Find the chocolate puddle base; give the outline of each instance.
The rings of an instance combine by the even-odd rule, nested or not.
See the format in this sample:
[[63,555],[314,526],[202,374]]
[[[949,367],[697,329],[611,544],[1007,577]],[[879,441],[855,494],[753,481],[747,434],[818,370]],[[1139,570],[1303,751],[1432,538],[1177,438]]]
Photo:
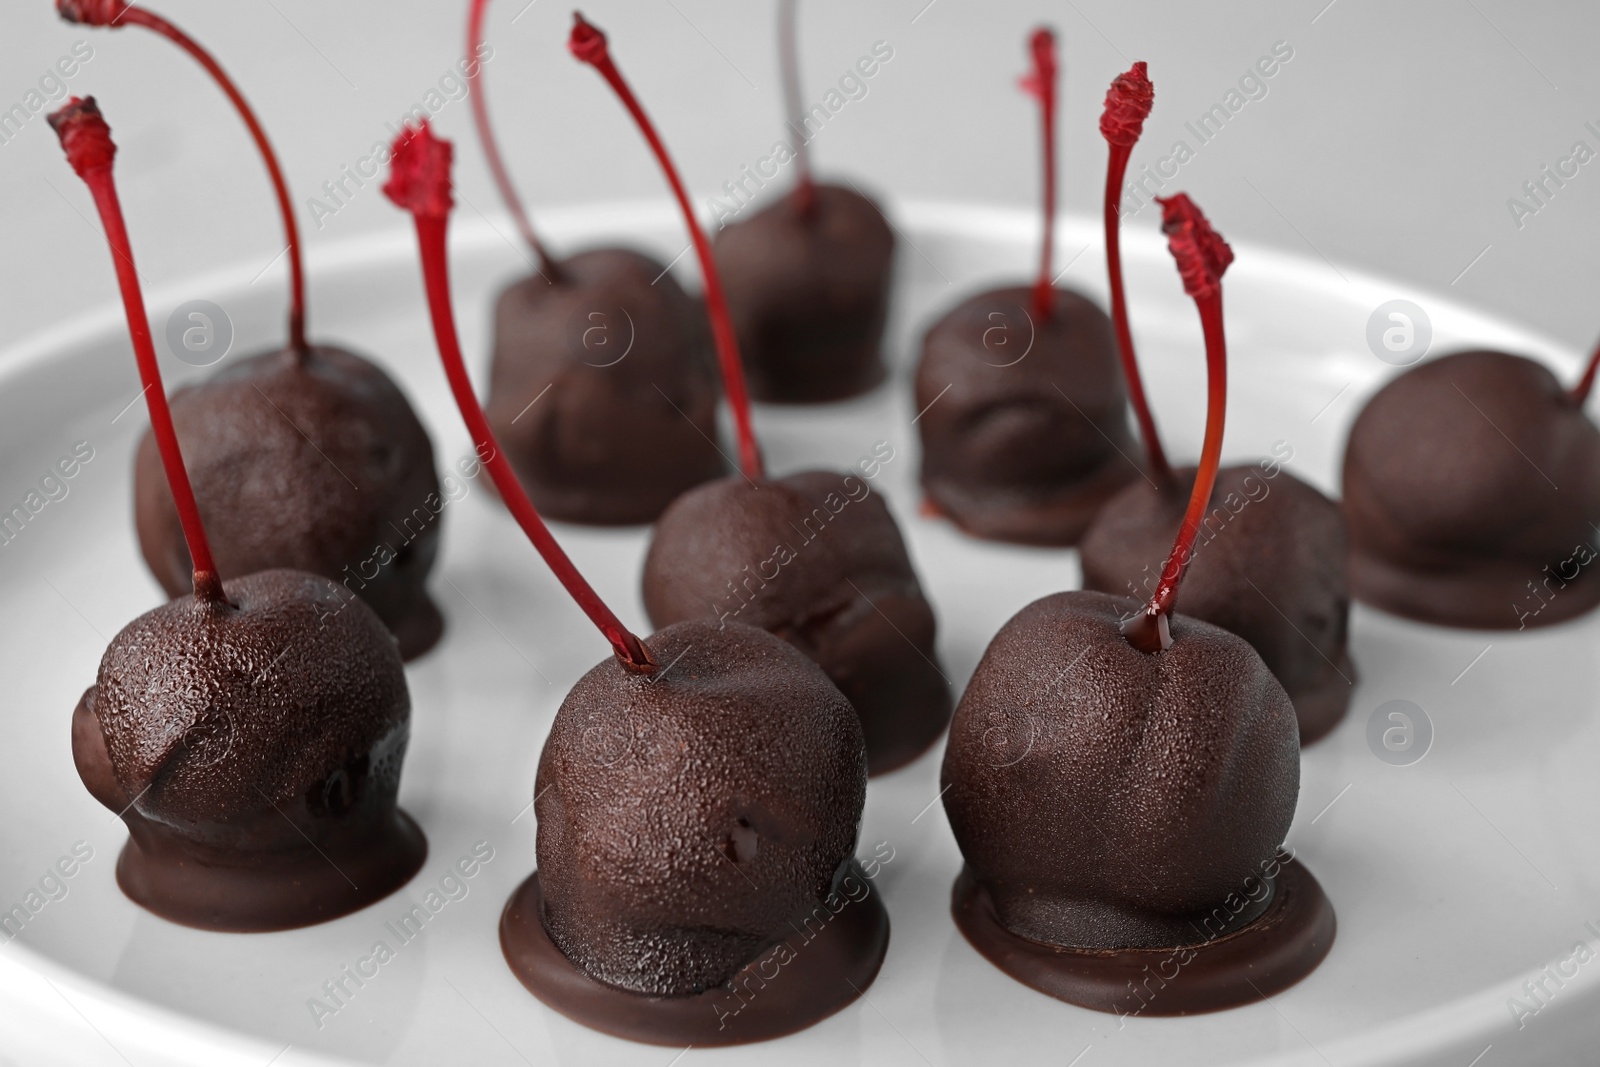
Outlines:
[[809,941],[801,932],[789,939],[790,957],[780,965],[773,945],[723,987],[684,996],[655,996],[630,992],[595,980],[572,963],[548,936],[541,921],[543,900],[537,871],[521,884],[507,903],[500,924],[501,945],[508,965],[525,987],[546,1005],[586,1027],[626,1039],[653,1045],[711,1047],[750,1043],[784,1036],[809,1027],[852,1003],[874,981],[888,948],[889,918],[877,892],[849,902]]
[[171,922],[204,930],[239,933],[280,931],[313,925],[347,915],[385,898],[409,882],[427,859],[427,842],[420,828],[406,812],[398,811],[358,849],[339,849],[326,854],[311,848],[292,855],[217,851],[214,863],[204,849],[167,839],[154,832],[132,835],[120,854],[115,873],[121,889],[134,903]]
[[964,867],[952,891],[952,911],[958,928],[977,951],[1007,975],[1036,990],[1075,1005],[1118,1015],[1175,1016],[1217,1011],[1260,1001],[1293,985],[1317,967],[1329,951],[1336,932],[1335,914],[1321,887],[1305,867],[1293,862],[1281,866],[1272,902],[1260,917],[1236,932],[1203,943],[1182,947],[1145,949],[1093,950],[1047,945],[1018,936],[1000,925],[987,892]]
[[[1467,629],[1512,631],[1556,624],[1581,616],[1600,605],[1600,578],[1583,570],[1559,590],[1540,585],[1545,575],[1524,561],[1489,560],[1473,570],[1427,571],[1406,568],[1354,546],[1348,559],[1352,598],[1394,615],[1425,623]],[[1533,590],[1533,586],[1550,591],[1550,600]]]

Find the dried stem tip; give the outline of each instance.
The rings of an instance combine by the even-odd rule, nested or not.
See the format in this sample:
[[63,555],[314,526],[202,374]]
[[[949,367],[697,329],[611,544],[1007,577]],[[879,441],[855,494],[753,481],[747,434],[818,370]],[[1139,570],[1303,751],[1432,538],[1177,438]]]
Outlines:
[[118,27],[122,17],[130,5],[123,0],[57,0],[57,12],[63,20],[74,23],[103,27]]
[[1162,230],[1167,235],[1170,251],[1176,261],[1186,292],[1195,299],[1209,298],[1220,293],[1220,279],[1234,258],[1231,248],[1213,228],[1200,210],[1186,194],[1179,193],[1170,198],[1156,198],[1163,211]]
[[392,147],[390,178],[383,187],[384,193],[401,208],[421,217],[435,219],[447,217],[453,208],[451,173],[453,161],[453,144],[434,136],[425,121],[419,128],[407,127],[395,140]]
[[609,60],[608,40],[604,32],[586,20],[581,13],[574,11],[574,25],[569,38],[568,47],[572,55],[583,62],[596,65]]
[[56,132],[70,164],[79,178],[86,178],[90,172],[111,166],[117,150],[108,127],[98,108],[93,96],[85,98],[73,97],[64,107],[48,116],[49,123]]
[[1127,147],[1133,146],[1142,134],[1143,125],[1152,110],[1154,95],[1153,85],[1148,78],[1146,61],[1134,62],[1128,71],[1117,76],[1111,83],[1106,94],[1103,114],[1100,120],[1100,131],[1109,144]]

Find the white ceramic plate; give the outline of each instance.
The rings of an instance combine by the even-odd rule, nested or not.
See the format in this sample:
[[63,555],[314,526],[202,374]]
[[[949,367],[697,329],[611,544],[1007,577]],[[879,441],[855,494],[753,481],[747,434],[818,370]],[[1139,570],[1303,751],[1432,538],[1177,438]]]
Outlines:
[[[137,553],[130,518],[131,449],[145,421],[108,263],[84,268],[103,306],[0,359],[0,510],[8,509],[80,440],[95,456],[0,554],[0,676],[7,680],[0,745],[0,910],[22,903],[73,846],[93,853],[0,951],[0,1067],[41,1064],[598,1063],[664,1067],[676,1053],[593,1034],[542,1007],[511,977],[497,946],[500,907],[533,866],[532,783],[541,742],[565,691],[608,652],[481,484],[450,509],[435,589],[450,622],[443,644],[409,671],[416,716],[401,801],[428,831],[428,866],[399,895],[326,926],[274,935],[220,936],[173,926],[130,905],[112,879],[124,829],[81,788],[69,755],[69,714],[112,634],[160,598]],[[804,1033],[767,1045],[686,1054],[678,1063],[906,1063],[1480,1065],[1575,1062],[1600,1029],[1600,963],[1566,965],[1577,943],[1600,943],[1600,856],[1593,844],[1600,789],[1598,618],[1527,634],[1466,634],[1411,624],[1358,607],[1351,638],[1360,675],[1349,720],[1305,755],[1300,807],[1289,841],[1325,887],[1338,913],[1339,937],[1319,970],[1270,1002],[1190,1019],[1118,1019],[1059,1004],[1004,977],[962,941],[947,912],[959,855],[936,797],[939,751],[870,786],[862,851],[887,841],[895,856],[878,879],[893,919],[889,958],[865,1000]],[[759,409],[756,420],[775,472],[851,464],[885,439],[897,453],[877,485],[889,495],[940,619],[940,656],[957,691],[1001,622],[1033,598],[1078,584],[1076,554],[978,543],[917,514],[917,445],[907,378],[922,327],[969,290],[1024,275],[1033,260],[1036,224],[1027,212],[903,203],[894,214],[903,242],[892,381],[866,398],[817,410]],[[1435,351],[1471,341],[1531,353],[1574,375],[1578,355],[1433,296],[1245,245],[1227,279],[1233,390],[1226,454],[1249,459],[1287,441],[1295,472],[1331,492],[1346,429],[1364,398],[1393,370],[1367,349],[1367,319],[1382,302],[1406,296],[1432,316]],[[376,356],[402,380],[433,433],[442,466],[470,452],[433,352],[409,230],[381,240],[319,251],[313,262],[313,334]],[[1148,217],[1128,237],[1129,276],[1138,337],[1169,450],[1192,458],[1201,438],[1203,363],[1197,320]],[[453,259],[465,345],[482,367],[492,293],[525,266],[502,234],[476,219],[457,227]],[[279,287],[249,284],[257,265],[151,294],[158,335],[171,307],[201,297],[225,306],[236,327],[235,355],[279,342]],[[685,240],[666,204],[602,206],[542,220],[560,248],[621,238],[672,259]],[[582,568],[627,621],[645,626],[637,587],[646,531],[557,530]],[[1393,698],[1424,708],[1436,736],[1421,762],[1395,767],[1376,757],[1365,739],[1368,715]],[[400,947],[388,925],[482,840],[495,857],[410,943]],[[1072,219],[1060,227],[1064,282],[1105,297],[1097,225]],[[307,1002],[382,940],[397,956],[319,1025]],[[172,385],[198,372],[169,358]],[[1516,1021],[1509,997],[1541,1009]],[[1526,980],[1543,981],[1541,1001],[1523,991]]]

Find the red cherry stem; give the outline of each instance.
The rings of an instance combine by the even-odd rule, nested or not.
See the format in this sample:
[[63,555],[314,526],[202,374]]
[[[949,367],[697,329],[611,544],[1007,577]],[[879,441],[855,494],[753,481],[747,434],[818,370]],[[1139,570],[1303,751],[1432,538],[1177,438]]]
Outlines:
[[64,19],[71,22],[116,28],[127,25],[139,25],[157,33],[179,46],[200,64],[229,98],[256,144],[274,189],[284,227],[291,277],[288,328],[290,347],[297,353],[306,353],[304,270],[298,226],[288,188],[276,154],[254,112],[231,78],[205,49],[174,25],[148,10],[117,0],[57,0],[58,11]]
[[682,212],[702,269],[708,309],[724,385],[736,427],[741,469],[746,478],[753,480],[763,477],[763,462],[751,423],[750,406],[736,337],[710,247],[675,167],[653,125],[612,60],[604,33],[576,12],[568,48],[577,59],[593,66],[613,89],[638,126],[664,172]]
[[1127,166],[1153,102],[1153,89],[1146,75],[1147,64],[1136,61],[1130,70],[1114,79],[1107,94],[1100,127],[1109,149],[1104,202],[1104,223],[1107,263],[1112,309],[1112,316],[1125,378],[1147,456],[1149,470],[1164,489],[1175,489],[1176,481],[1160,440],[1139,369],[1130,327],[1121,258],[1119,204]]
[[193,566],[193,590],[196,598],[223,603],[224,593],[200,517],[199,509],[186,471],[161,376],[131,246],[113,174],[116,146],[93,98],[72,98],[64,107],[49,116],[71,166],[87,186],[95,202],[111,250],[132,343],[155,438]]
[[473,115],[482,148],[502,200],[511,215],[522,238],[536,257],[538,271],[552,283],[560,278],[560,269],[545,249],[534,228],[505,166],[488,113],[481,71],[482,64],[477,60],[484,37],[483,27],[489,0],[472,0],[469,15],[466,78]]
[[1022,80],[1022,87],[1040,102],[1043,170],[1043,233],[1040,270],[1034,289],[1033,300],[1035,316],[1042,320],[1053,318],[1054,292],[1052,267],[1056,208],[1056,139],[1057,65],[1054,34],[1047,28],[1039,28],[1029,38],[1034,70]]
[[1186,289],[1197,305],[1205,339],[1208,379],[1207,419],[1201,458],[1186,512],[1154,594],[1145,609],[1124,624],[1123,632],[1134,647],[1151,654],[1171,646],[1169,617],[1193,554],[1194,545],[1217,479],[1225,421],[1227,388],[1226,344],[1222,311],[1221,277],[1234,255],[1187,195],[1180,193],[1169,199],[1156,198],[1163,208],[1163,226]]
[[798,179],[794,195],[801,215],[806,218],[813,214],[816,202],[816,190],[809,159],[809,151],[803,121],[798,57],[796,0],[779,0],[780,52],[785,110],[788,117],[787,124],[795,138],[794,145]]
[[625,627],[582,576],[547,528],[499,447],[473,389],[464,361],[453,313],[447,251],[448,220],[453,206],[450,179],[453,145],[434,137],[425,120],[419,129],[407,126],[392,144],[391,176],[383,191],[393,202],[414,215],[430,314],[445,374],[480,458],[509,510],[566,590],[611,643],[618,658],[630,669],[652,670],[656,665],[645,645]]
[[1584,405],[1591,394],[1597,375],[1600,370],[1600,346],[1597,346],[1590,359],[1584,375],[1570,393],[1570,397],[1574,403],[1580,406]]

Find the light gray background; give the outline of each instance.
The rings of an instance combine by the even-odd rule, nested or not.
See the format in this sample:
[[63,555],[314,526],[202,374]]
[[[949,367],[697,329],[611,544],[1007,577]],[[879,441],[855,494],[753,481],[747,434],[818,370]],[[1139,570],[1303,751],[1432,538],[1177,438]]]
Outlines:
[[[1061,32],[1065,68],[1062,193],[1067,210],[1096,211],[1106,154],[1095,124],[1107,81],[1135,58],[1148,60],[1159,98],[1132,169],[1166,155],[1175,139],[1198,143],[1183,127],[1222,98],[1275,42],[1287,41],[1295,55],[1168,187],[1190,190],[1226,235],[1275,245],[1435,287],[1584,347],[1600,332],[1600,310],[1591,298],[1600,269],[1600,161],[1588,164],[1519,228],[1506,202],[1581,139],[1600,152],[1600,97],[1590,52],[1600,35],[1600,8],[1591,3],[1493,0],[1213,0],[1203,4],[1114,0],[809,0],[801,5],[805,95],[814,101],[880,39],[895,55],[813,143],[820,168],[897,195],[1032,204],[1038,192],[1035,110],[1016,90],[1028,28],[1046,20]],[[196,65],[144,30],[98,31],[58,23],[49,0],[5,0],[0,22],[0,110],[12,106],[80,39],[95,49],[69,89],[97,95],[123,146],[118,171],[143,273],[156,286],[223,264],[270,262],[281,245],[266,186],[244,135]],[[361,155],[461,57],[465,3],[454,0],[164,0],[155,6],[214,48],[252,97],[283,154],[314,256],[317,246],[405,223],[372,184],[318,228],[305,201]],[[701,203],[781,136],[772,0],[593,0],[586,13],[611,34],[613,52],[656,118]],[[592,199],[664,195],[660,177],[622,111],[593,73],[564,52],[570,7],[555,0],[500,0],[490,10],[489,95],[520,186],[535,208]],[[114,298],[87,195],[68,169],[41,113],[0,150],[0,321],[6,344]],[[435,119],[439,132],[460,142],[458,178],[468,211],[499,212],[462,102],[450,102]],[[283,284],[281,260],[260,284]],[[1143,211],[1132,225],[1155,226],[1155,212]]]

